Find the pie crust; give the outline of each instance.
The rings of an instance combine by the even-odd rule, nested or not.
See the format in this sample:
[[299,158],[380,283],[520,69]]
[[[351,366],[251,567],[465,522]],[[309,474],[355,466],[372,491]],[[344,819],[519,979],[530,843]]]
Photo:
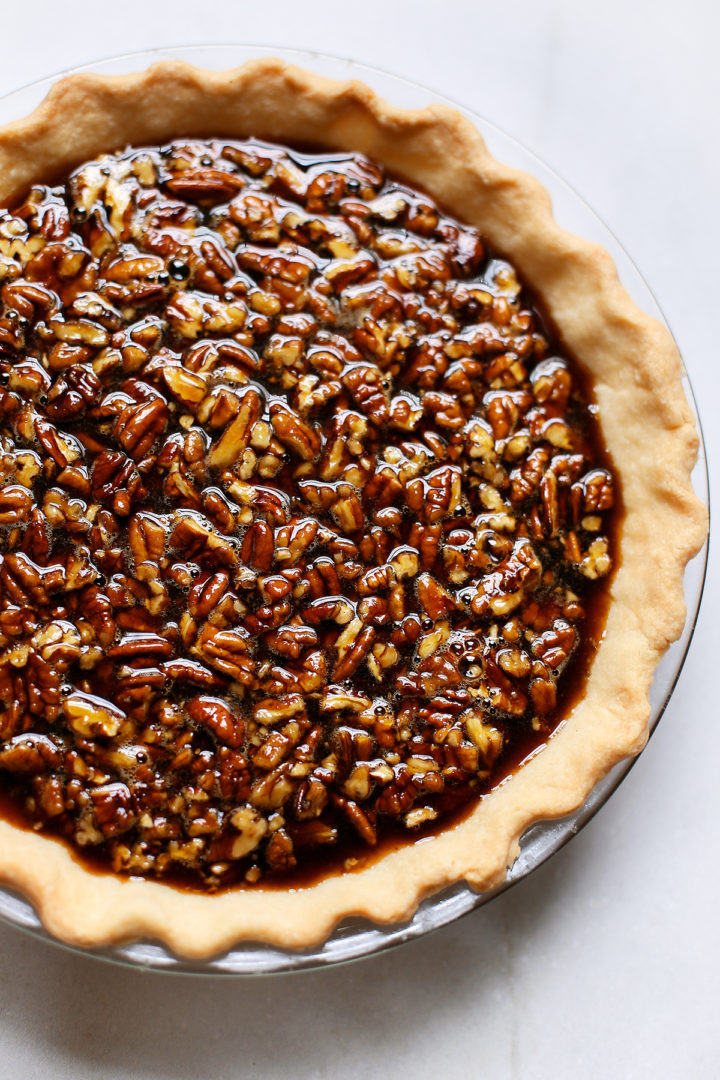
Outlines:
[[160,939],[177,954],[198,959],[224,950],[241,940],[258,940],[294,949],[320,943],[343,918],[356,914],[383,923],[408,919],[422,898],[462,878],[479,892],[498,886],[519,852],[519,839],[531,824],[577,810],[597,782],[618,762],[641,751],[647,737],[649,688],[657,662],[684,624],[683,572],[706,536],[706,515],[689,482],[699,440],[682,387],[680,358],[668,330],[636,308],[619,282],[611,258],[602,248],[564,232],[552,219],[549,195],[537,180],[494,161],[477,131],[460,114],[439,105],[418,111],[395,110],[361,83],[326,80],[269,58],[226,72],[206,72],[181,63],[161,63],[137,75],[110,77],[82,74],[60,80],[34,114],[0,131],[0,205],[9,205],[34,182],[50,182],[97,155],[132,145],[158,144],[179,136],[261,136],[277,141],[359,151],[428,193],[462,222],[476,226],[494,249],[509,259],[542,301],[565,345],[591,376],[605,444],[622,484],[624,511],[619,540],[619,567],[613,579],[606,628],[587,680],[585,695],[540,753],[479,803],[467,819],[421,844],[406,845],[362,869],[328,877],[312,886],[199,895],[154,882],[90,873],[60,843],[0,820],[0,880],[29,897],[49,932],[74,946],[94,947],[140,938]]

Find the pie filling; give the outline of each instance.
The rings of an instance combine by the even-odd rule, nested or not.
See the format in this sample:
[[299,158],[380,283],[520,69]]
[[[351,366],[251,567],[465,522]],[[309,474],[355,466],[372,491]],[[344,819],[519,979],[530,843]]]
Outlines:
[[0,214],[0,534],[0,782],[5,806],[28,826],[62,837],[112,871],[211,888],[295,879],[306,867],[344,868],[389,836],[422,837],[483,796],[560,723],[598,636],[612,554],[613,482],[583,379],[563,355],[509,264],[488,251],[480,236],[358,154],[304,153],[256,141],[208,140],[132,150],[82,166],[60,187],[33,187],[22,206]]

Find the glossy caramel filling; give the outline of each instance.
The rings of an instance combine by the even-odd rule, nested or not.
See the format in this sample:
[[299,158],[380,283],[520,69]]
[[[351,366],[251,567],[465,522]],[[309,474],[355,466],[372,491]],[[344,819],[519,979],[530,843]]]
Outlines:
[[0,505],[0,788],[7,817],[68,840],[92,865],[206,889],[290,881],[358,864],[369,852],[446,827],[548,738],[579,693],[602,627],[612,552],[614,484],[583,378],[551,335],[509,264],[488,251],[480,235],[357,154],[306,154],[265,143],[212,140],[128,151],[82,166],[61,187],[34,187],[21,206],[0,215],[0,435],[2,442]]

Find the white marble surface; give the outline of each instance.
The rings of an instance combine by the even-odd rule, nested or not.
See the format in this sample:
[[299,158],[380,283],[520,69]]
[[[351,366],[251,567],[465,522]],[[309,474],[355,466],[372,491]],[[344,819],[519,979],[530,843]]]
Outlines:
[[[716,703],[718,562],[712,557],[703,611],[683,676],[659,729],[625,784],[581,835],[531,878],[465,920],[397,952],[332,971],[248,982],[175,978],[117,969],[34,940],[14,929],[0,925],[0,1078],[182,1078],[403,1076],[469,1078],[713,1078],[718,1076],[718,847],[720,737]],[[613,228],[643,271],[677,336],[700,402],[711,466],[718,460],[718,345],[720,144],[718,126],[720,16],[712,1],[579,3],[575,0],[480,2],[256,2],[216,0],[211,4],[125,0],[106,9],[88,0],[36,0],[4,11],[0,94],[55,70],[123,51],[196,42],[271,42],[354,57],[428,84],[474,108],[520,139],[567,178]]]

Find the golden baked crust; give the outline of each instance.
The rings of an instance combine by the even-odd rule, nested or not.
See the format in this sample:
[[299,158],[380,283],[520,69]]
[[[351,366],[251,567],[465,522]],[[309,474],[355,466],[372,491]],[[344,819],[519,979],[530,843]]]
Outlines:
[[269,59],[226,73],[203,72],[180,63],[156,65],[143,74],[120,77],[75,76],[58,83],[34,115],[0,132],[0,204],[8,204],[34,182],[52,179],[102,152],[192,135],[251,135],[360,151],[425,190],[460,219],[479,228],[494,249],[506,256],[543,301],[563,341],[592,376],[605,442],[622,483],[625,510],[620,539],[620,566],[613,580],[606,631],[587,682],[586,695],[543,750],[506,784],[484,799],[467,820],[422,844],[404,847],[365,869],[287,891],[258,889],[205,896],[180,892],[158,883],[88,874],[63,845],[0,821],[0,878],[30,897],[51,933],[75,944],[90,946],[143,937],[159,938],[181,955],[200,957],[225,949],[242,938],[301,948],[322,940],[342,917],[359,914],[381,922],[407,918],[423,896],[463,878],[480,891],[497,885],[518,853],[520,836],[534,821],[563,815],[580,806],[595,783],[620,760],[641,750],[647,735],[649,687],[656,664],[684,623],[682,571],[706,535],[705,513],[689,486],[698,440],[682,389],[679,357],[668,331],[638,310],[623,290],[608,253],[561,230],[552,219],[549,197],[538,181],[493,161],[478,133],[459,114],[438,105],[418,112],[394,110],[359,83],[333,83]]

